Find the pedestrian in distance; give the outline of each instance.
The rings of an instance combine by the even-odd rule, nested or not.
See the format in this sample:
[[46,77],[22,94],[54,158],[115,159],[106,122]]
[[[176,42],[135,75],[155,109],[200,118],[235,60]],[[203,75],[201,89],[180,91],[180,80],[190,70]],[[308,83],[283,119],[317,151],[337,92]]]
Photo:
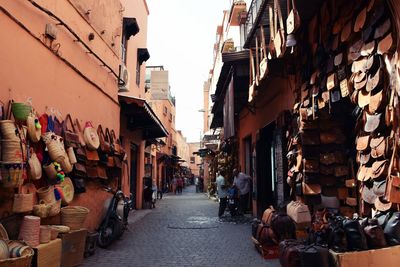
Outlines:
[[182,177],[178,177],[177,182],[177,188],[178,194],[182,194],[183,184],[183,179]]
[[225,174],[224,170],[220,170],[216,179],[217,193],[219,200],[219,206],[218,217],[221,218],[221,217],[224,213],[227,205],[227,186],[225,180]]
[[144,204],[144,208],[147,208],[152,209],[153,207],[153,202],[152,204],[153,198],[153,191],[151,186],[145,186],[144,191],[143,189]]
[[161,184],[158,188],[157,186],[157,199],[160,199],[161,200],[163,196],[163,192]]
[[252,178],[244,173],[239,171],[238,169],[234,169],[233,172],[234,178],[234,180],[233,184],[238,188],[239,192],[239,205],[238,210],[239,214],[244,214],[247,209],[250,195],[250,189],[252,181]]
[[176,195],[177,185],[177,178],[178,177],[174,176],[171,182],[172,186],[172,190],[175,195]]

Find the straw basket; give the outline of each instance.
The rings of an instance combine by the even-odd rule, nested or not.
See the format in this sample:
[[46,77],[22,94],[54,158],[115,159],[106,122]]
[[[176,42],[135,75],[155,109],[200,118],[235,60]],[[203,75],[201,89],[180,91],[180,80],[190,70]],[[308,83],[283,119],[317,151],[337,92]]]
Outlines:
[[14,188],[18,187],[23,184],[24,180],[24,169],[22,168],[22,164],[18,164],[16,165],[8,165],[1,167],[2,185],[3,187],[8,188]]
[[85,207],[79,206],[70,206],[66,207],[61,208],[61,221],[63,225],[70,227],[71,230],[77,230],[81,229],[89,211],[90,210]]
[[41,218],[45,218],[49,216],[49,211],[50,213],[51,206],[47,204],[46,203],[44,200],[41,200],[39,203],[39,204],[33,206],[33,214]]
[[73,147],[69,147],[68,149],[67,147],[67,153],[69,160],[71,164],[76,164],[77,162],[77,160]]
[[37,193],[39,197],[39,199],[45,201],[45,203],[50,204],[56,202],[55,196],[54,193],[54,186],[48,186],[46,187],[42,187],[37,190]]
[[48,165],[43,166],[43,169],[46,174],[47,178],[51,179],[52,180],[57,178],[57,171],[55,166],[54,163],[51,163]]
[[100,140],[97,132],[94,128],[91,122],[86,122],[86,124],[83,132],[83,136],[87,147],[91,150],[96,150],[99,148],[100,144]]
[[51,238],[51,228],[49,226],[45,226],[43,225],[41,226],[40,227],[40,244],[42,244],[50,242]]
[[51,230],[50,239],[53,240],[57,238],[59,233],[58,230],[52,227],[50,227]]
[[37,180],[41,178],[42,176],[42,167],[40,162],[36,154],[32,149],[31,154],[31,156],[28,161],[28,167],[29,165],[28,173],[30,178],[34,180]]
[[33,200],[34,196],[32,193],[29,193],[25,194],[14,194],[14,199],[12,211],[15,213],[22,213],[30,211],[32,211],[33,207]]
[[35,143],[39,141],[41,137],[41,127],[38,119],[35,115],[31,113],[28,117],[27,120],[27,130],[30,140]]
[[64,181],[60,183],[59,187],[60,186],[62,190],[62,204],[64,205],[68,205],[73,200],[74,196],[74,187],[72,181],[69,177],[65,177]]
[[14,241],[9,241],[8,244],[10,252],[10,258],[2,260],[0,260],[0,267],[27,267],[31,266],[31,263],[34,252],[32,248],[20,242]]
[[73,168],[73,166],[70,161],[68,156],[66,154],[64,158],[64,159],[59,162],[61,166],[61,169],[65,172],[63,173],[68,173],[72,172]]
[[1,140],[2,154],[2,161],[8,163],[21,163],[25,161],[26,157],[26,149],[25,145],[20,142],[22,141],[6,140],[2,139],[4,140]]
[[49,217],[55,216],[59,214],[60,213],[61,205],[61,200],[59,200],[49,204],[50,208],[49,213]]
[[23,222],[22,222],[19,235],[19,239],[21,239],[25,241],[29,246],[34,247],[40,244],[39,240],[40,236],[40,218],[36,216],[24,216]]
[[13,102],[11,105],[11,110],[13,114],[15,119],[21,121],[26,121],[28,117],[32,110],[31,106],[21,103]]
[[0,121],[0,128],[2,136],[3,139],[10,140],[20,141],[20,139],[17,133],[18,131],[18,129],[15,124],[14,121],[10,120],[4,120]]

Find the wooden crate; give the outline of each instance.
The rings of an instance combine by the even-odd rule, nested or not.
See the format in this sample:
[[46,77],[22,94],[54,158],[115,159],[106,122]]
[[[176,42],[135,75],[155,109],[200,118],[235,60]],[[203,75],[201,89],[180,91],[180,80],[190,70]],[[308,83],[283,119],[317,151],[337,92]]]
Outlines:
[[330,251],[330,255],[332,266],[339,267],[356,267],[360,266],[365,267],[378,267],[382,266],[385,267],[396,267],[400,266],[399,258],[400,252],[400,246],[395,246],[379,249],[366,250],[366,251],[353,252],[337,253],[331,250]]
[[68,233],[60,234],[62,242],[62,250],[61,263],[61,267],[71,267],[76,266],[82,263],[84,258],[85,245],[87,233],[87,229],[82,229],[80,230],[71,231]]
[[62,243],[61,239],[57,238],[58,239],[53,240],[48,243],[44,244],[41,244],[34,248],[35,253],[32,262],[32,267],[59,267],[61,263],[61,257]]
[[264,259],[275,259],[279,258],[279,246],[277,245],[266,246],[262,246],[254,237],[251,237],[252,240],[257,251],[261,254]]

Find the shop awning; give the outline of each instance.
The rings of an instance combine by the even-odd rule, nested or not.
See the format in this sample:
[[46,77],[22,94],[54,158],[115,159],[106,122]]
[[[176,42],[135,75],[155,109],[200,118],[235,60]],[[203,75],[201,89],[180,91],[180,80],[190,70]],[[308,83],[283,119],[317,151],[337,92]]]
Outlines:
[[127,128],[130,130],[135,130],[139,129],[143,130],[143,138],[146,139],[164,137],[168,136],[168,132],[152,109],[147,103],[145,99],[137,98],[136,97],[119,95],[118,97],[121,107],[121,113],[127,116]]

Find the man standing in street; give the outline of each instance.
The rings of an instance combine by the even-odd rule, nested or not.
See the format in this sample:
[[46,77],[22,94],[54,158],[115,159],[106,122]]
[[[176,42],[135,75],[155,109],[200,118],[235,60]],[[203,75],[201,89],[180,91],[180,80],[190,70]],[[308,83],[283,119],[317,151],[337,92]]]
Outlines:
[[239,190],[240,197],[239,202],[239,214],[244,214],[247,208],[250,194],[250,188],[252,181],[251,177],[250,176],[238,171],[238,169],[234,169],[233,171],[234,179],[234,184]]
[[225,181],[225,177],[224,179],[225,174],[223,170],[221,170],[220,169],[219,174],[216,179],[217,191],[218,196],[219,200],[219,206],[218,217],[220,217],[223,215],[227,205],[227,187]]

